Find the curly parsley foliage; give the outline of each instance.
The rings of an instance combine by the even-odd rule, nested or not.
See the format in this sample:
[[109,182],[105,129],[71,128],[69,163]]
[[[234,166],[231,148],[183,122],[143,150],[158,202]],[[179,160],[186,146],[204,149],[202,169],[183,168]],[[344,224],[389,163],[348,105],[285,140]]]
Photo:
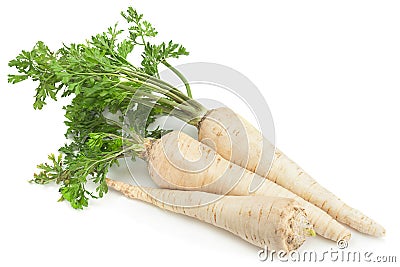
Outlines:
[[[64,106],[67,130],[66,135],[71,142],[59,149],[60,156],[50,155],[49,162],[38,165],[40,172],[34,175],[33,182],[40,184],[54,182],[60,185],[61,200],[68,200],[74,208],[82,208],[88,206],[88,199],[102,197],[107,191],[105,178],[111,166],[118,165],[118,159],[125,156],[142,157],[145,152],[144,138],[158,138],[167,131],[157,128],[151,132],[148,128],[157,117],[174,112],[174,116],[189,122],[205,113],[205,109],[195,101],[188,102],[191,98],[190,87],[187,86],[187,95],[160,79],[158,73],[158,64],[165,64],[185,82],[184,78],[166,60],[189,54],[183,46],[172,42],[157,44],[152,44],[149,40],[158,33],[149,22],[143,19],[143,15],[130,7],[127,11],[121,13],[129,25],[127,37],[123,38],[124,32],[116,24],[102,33],[94,35],[84,43],[65,45],[54,52],[40,40],[31,51],[23,51],[14,59],[9,62],[9,66],[17,69],[18,73],[7,76],[10,83],[17,83],[29,79],[37,82],[34,105],[34,109],[42,109],[49,98],[55,100],[59,97],[73,96],[71,104]],[[142,61],[140,66],[134,66],[128,60],[128,56],[136,49],[141,49]],[[89,180],[97,186],[95,192],[88,190],[86,185]],[[121,129],[128,119],[128,131]],[[139,106],[147,107],[142,110]]]
[[[134,143],[128,139],[124,140],[122,137],[107,133],[91,133],[86,142],[82,145],[73,142],[69,145],[66,145],[60,149],[61,154],[57,157],[53,154],[49,155],[50,163],[45,163],[38,165],[39,173],[34,175],[32,182],[43,184],[54,182],[60,185],[61,200],[68,200],[74,208],[82,208],[87,206],[89,197],[95,198],[102,197],[108,190],[105,181],[106,175],[109,169],[113,164],[118,165],[118,159],[122,157],[127,153],[136,155],[143,152],[143,146],[139,144]],[[88,180],[90,180],[97,185],[95,193],[89,191],[84,187]]]
[[143,15],[139,13],[130,6],[126,12],[121,12],[121,14],[131,26],[129,28],[129,35],[132,43],[144,46],[144,51],[142,55],[143,59],[141,63],[145,72],[150,75],[154,76],[158,76],[158,65],[161,63],[165,64],[168,58],[178,58],[184,55],[190,55],[186,48],[179,44],[174,43],[172,40],[167,43],[163,42],[157,45],[149,43],[146,38],[155,37],[158,33],[155,29],[149,22],[143,19]]
[[11,83],[17,83],[29,78],[34,81],[40,81],[36,91],[34,106],[35,109],[41,109],[46,104],[45,100],[48,96],[55,100],[56,100],[56,95],[63,85],[59,84],[60,80],[56,76],[55,72],[48,67],[54,64],[57,64],[57,58],[42,41],[39,41],[31,51],[23,51],[14,59],[9,62],[9,67],[14,67],[22,74],[14,75],[8,75],[8,81]]

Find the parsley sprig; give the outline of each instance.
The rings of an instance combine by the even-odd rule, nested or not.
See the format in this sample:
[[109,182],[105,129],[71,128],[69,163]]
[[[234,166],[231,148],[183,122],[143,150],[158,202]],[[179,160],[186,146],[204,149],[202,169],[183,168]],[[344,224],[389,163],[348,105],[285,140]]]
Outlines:
[[[207,111],[202,105],[192,99],[190,86],[184,76],[170,64],[167,60],[189,54],[182,45],[170,41],[159,44],[153,44],[150,40],[158,34],[155,28],[130,6],[126,11],[120,13],[127,24],[127,30],[121,30],[117,24],[79,44],[65,44],[59,49],[53,52],[43,41],[38,41],[31,51],[23,51],[14,59],[9,62],[10,67],[16,68],[19,74],[10,74],[7,80],[11,83],[17,83],[29,79],[37,83],[33,108],[42,109],[49,99],[56,100],[60,97],[73,96],[70,104],[64,106],[67,130],[66,135],[70,142],[59,149],[60,155],[49,154],[49,163],[38,164],[39,173],[35,174],[32,182],[42,184],[54,182],[60,185],[61,200],[68,200],[74,208],[80,209],[88,205],[88,199],[102,197],[107,191],[105,178],[111,166],[117,165],[120,158],[130,156],[133,160],[137,157],[142,158],[146,156],[146,141],[161,137],[166,131],[162,129],[149,130],[149,126],[160,116],[170,114],[193,125],[197,124]],[[171,69],[182,81],[186,89],[186,94],[168,83],[160,79],[158,68],[161,63]],[[131,65],[129,58],[137,48],[141,50],[142,61],[140,66]],[[87,189],[88,180],[97,185],[94,193]],[[123,128],[128,120],[128,129]]]

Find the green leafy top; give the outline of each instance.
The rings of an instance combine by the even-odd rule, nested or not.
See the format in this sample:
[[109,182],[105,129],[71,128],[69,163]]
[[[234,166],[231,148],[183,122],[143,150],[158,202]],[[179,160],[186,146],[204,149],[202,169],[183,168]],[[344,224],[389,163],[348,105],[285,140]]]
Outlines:
[[[177,58],[180,56],[189,54],[186,49],[186,48],[179,44],[173,43],[171,40],[167,43],[162,43],[158,45],[147,42],[146,39],[148,37],[155,37],[157,34],[157,32],[147,20],[143,20],[143,14],[138,14],[136,10],[129,6],[127,12],[121,12],[121,15],[125,18],[127,22],[133,24],[129,28],[129,33],[131,41],[135,44],[144,46],[144,51],[142,57],[143,59],[141,64],[144,68],[145,72],[153,76],[158,76],[158,66],[161,62],[165,64],[168,58]],[[190,91],[187,91],[188,95],[191,95]]]
[[[18,74],[9,74],[9,83],[17,83],[29,78],[38,83],[35,96],[34,109],[42,109],[49,98],[55,100],[59,97],[73,96],[71,103],[64,106],[67,130],[66,135],[69,139],[69,143],[59,149],[61,156],[49,155],[50,162],[38,166],[40,172],[34,175],[33,182],[41,184],[52,182],[60,184],[61,199],[68,200],[75,209],[87,206],[89,197],[101,197],[108,191],[104,179],[110,167],[118,163],[118,159],[125,156],[143,157],[145,150],[144,142],[146,138],[159,138],[166,131],[160,128],[150,131],[149,126],[157,117],[170,114],[195,125],[207,110],[191,98],[190,87],[183,75],[167,63],[167,59],[189,54],[183,46],[172,42],[152,44],[149,40],[158,33],[149,22],[143,19],[143,16],[131,7],[126,11],[121,13],[128,24],[128,31],[124,32],[116,24],[102,33],[94,35],[85,43],[65,45],[56,51],[52,51],[41,41],[37,42],[31,51],[23,51],[14,59],[9,62],[9,66],[17,68]],[[158,69],[159,64],[164,64],[180,77],[186,86],[187,95],[159,78]],[[136,49],[141,49],[142,61],[140,66],[135,66],[128,61],[131,52]],[[96,192],[91,192],[85,188],[88,179],[97,184]]]

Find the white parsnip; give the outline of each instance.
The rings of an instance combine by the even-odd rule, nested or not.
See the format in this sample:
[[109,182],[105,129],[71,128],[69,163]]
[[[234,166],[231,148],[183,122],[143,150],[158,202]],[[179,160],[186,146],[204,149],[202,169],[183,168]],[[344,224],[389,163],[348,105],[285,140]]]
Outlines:
[[107,179],[107,185],[122,193],[128,197],[150,203],[162,209],[195,218],[226,230],[238,236],[252,244],[263,248],[266,246],[271,249],[289,251],[296,249],[302,245],[307,236],[313,235],[313,230],[302,207],[295,201],[291,199],[285,198],[242,196],[226,196],[219,198],[212,194],[203,192],[185,191],[151,188],[145,188],[129,185],[115,180]]
[[[199,125],[199,140],[209,144],[212,141],[213,148],[223,157],[282,186],[325,211],[339,221],[346,224],[363,233],[375,236],[383,236],[386,230],[380,225],[356,209],[349,206],[328,190],[322,186],[316,181],[299,166],[278,149],[275,150],[272,144],[255,128],[250,123],[227,108],[218,108],[209,112]],[[246,154],[240,152],[245,150]]]
[[[155,141],[148,145],[148,153],[147,157],[149,173],[153,179],[161,188],[201,191],[217,194],[266,196],[285,197],[293,199],[300,203],[305,209],[317,233],[324,237],[335,241],[342,240],[348,240],[351,235],[349,231],[325,212],[282,187],[247,170],[237,165],[226,160],[210,148],[187,135],[181,132],[172,132]],[[253,193],[249,191],[251,182],[262,183],[258,190]]]

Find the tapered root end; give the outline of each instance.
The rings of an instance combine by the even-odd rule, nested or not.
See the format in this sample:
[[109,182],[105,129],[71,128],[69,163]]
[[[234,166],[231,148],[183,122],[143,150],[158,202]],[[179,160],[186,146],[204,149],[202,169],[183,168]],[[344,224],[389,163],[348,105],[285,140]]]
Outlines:
[[382,237],[386,235],[386,231],[382,226],[382,231],[381,231],[379,236]]
[[312,225],[310,223],[304,209],[299,206],[294,206],[289,213],[284,215],[281,222],[283,227],[281,233],[284,240],[287,251],[291,251],[297,249],[303,244],[307,237],[311,236],[315,236],[315,232]]
[[338,242],[342,241],[346,241],[348,242],[351,238],[351,234],[349,230],[347,228],[346,231],[340,235],[340,236],[337,241]]
[[343,205],[343,207],[339,210],[337,220],[346,224],[357,230],[362,233],[377,237],[383,237],[386,233],[385,228],[375,221],[358,210],[351,207],[347,205]]
[[108,178],[105,178],[107,186],[112,188],[117,191],[121,192],[126,195],[128,192],[130,187],[131,186],[122,182],[113,180]]
[[118,182],[108,178],[105,179],[106,181],[107,186],[114,188],[115,190],[119,190],[119,186],[117,184]]
[[373,235],[377,237],[382,237],[386,235],[386,231],[384,227],[378,224],[376,224],[375,227],[376,230],[374,234]]

